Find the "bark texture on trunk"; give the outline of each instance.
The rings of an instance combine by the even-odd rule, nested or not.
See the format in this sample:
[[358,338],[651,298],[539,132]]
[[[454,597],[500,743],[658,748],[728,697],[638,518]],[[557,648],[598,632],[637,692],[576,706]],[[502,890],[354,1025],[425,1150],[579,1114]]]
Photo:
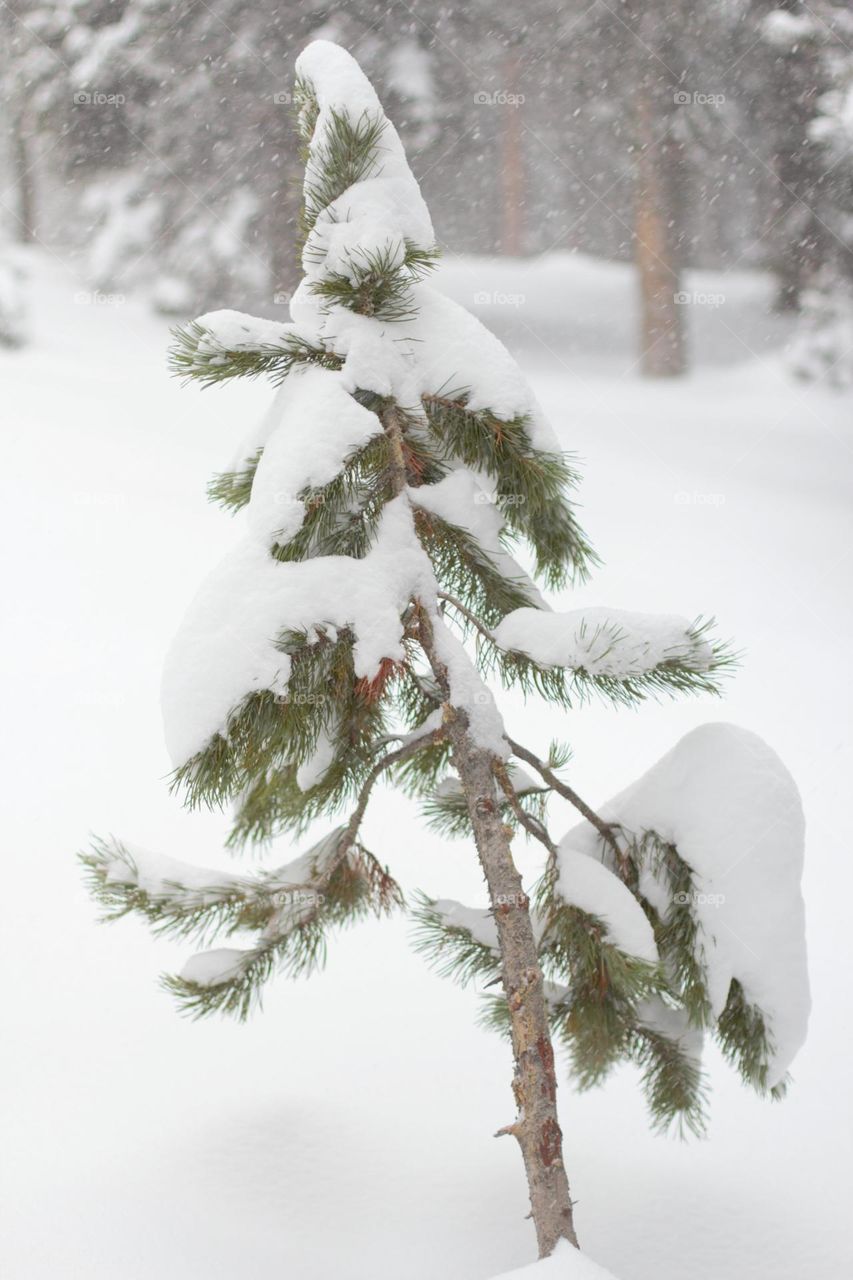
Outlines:
[[[509,831],[503,823],[494,769],[497,758],[474,742],[469,731],[466,713],[452,706],[447,670],[437,650],[430,611],[418,600],[420,642],[436,680],[445,697],[445,720],[456,768],[471,818],[477,851],[487,884],[499,939],[503,986],[508,1006],[514,1062],[513,1089],[518,1111],[516,1120],[500,1132],[516,1136],[523,1157],[540,1257],[548,1256],[562,1237],[577,1247],[569,1185],[562,1155],[562,1134],[557,1115],[555,1061],[544,994],[544,984],[527,898],[512,856]],[[396,405],[388,404],[380,416],[391,447],[390,471],[393,491],[398,495],[405,491],[407,480],[402,420]]]
[[527,896],[512,856],[508,832],[501,818],[491,755],[474,745],[461,716],[456,717],[450,727],[454,762],[466,796],[479,857],[488,887],[501,950],[502,980],[510,1016],[514,1062],[513,1090],[518,1110],[517,1119],[502,1132],[513,1134],[519,1143],[525,1167],[540,1257],[548,1256],[562,1237],[577,1245],[568,1179],[562,1156],[562,1135],[556,1108],[556,1072],[543,984]]
[[[509,1013],[514,1064],[513,1089],[518,1113],[514,1122],[498,1132],[516,1137],[524,1163],[540,1257],[550,1256],[561,1237],[577,1246],[570,1190],[562,1152],[562,1136],[556,1105],[556,1071],[541,970],[527,896],[512,856],[509,831],[503,822],[494,770],[495,757],[472,740],[465,714],[449,706],[447,725],[455,765],[466,799],[478,854],[488,888],[499,940],[503,986]],[[447,689],[447,673],[435,651],[430,620],[424,615],[421,626],[423,645],[439,685]]]

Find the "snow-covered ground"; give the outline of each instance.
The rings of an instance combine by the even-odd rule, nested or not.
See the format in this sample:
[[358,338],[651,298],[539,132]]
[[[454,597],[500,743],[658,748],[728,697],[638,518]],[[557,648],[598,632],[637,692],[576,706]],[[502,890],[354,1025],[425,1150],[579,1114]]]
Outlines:
[[[183,1022],[155,983],[158,972],[180,968],[188,948],[151,939],[135,921],[98,929],[74,856],[91,832],[111,832],[177,857],[224,866],[222,816],[185,813],[170,795],[158,699],[161,665],[168,642],[201,576],[235,541],[233,522],[205,502],[204,485],[270,398],[262,384],[184,389],[165,372],[166,327],[138,301],[94,300],[55,258],[34,261],[32,346],[0,355],[4,440],[5,649],[4,1088],[3,1273],[17,1280],[208,1280],[278,1274],[313,1280],[481,1280],[527,1263],[535,1250],[517,1149],[490,1136],[513,1116],[506,1046],[476,1026],[477,996],[431,975],[409,948],[404,922],[369,923],[336,941],[326,973],[307,982],[278,981],[250,1024]],[[574,744],[573,785],[595,803],[619,791],[696,723],[730,719],[762,734],[784,759],[802,788],[808,826],[806,892],[814,1010],[810,1039],[794,1065],[795,1085],[784,1104],[760,1103],[714,1058],[711,1136],[688,1144],[651,1136],[632,1072],[585,1096],[563,1084],[560,1108],[583,1248],[623,1280],[838,1280],[853,1264],[846,1214],[850,1164],[850,860],[848,832],[853,434],[851,399],[789,381],[774,350],[785,334],[765,313],[770,287],[758,277],[696,275],[686,286],[698,368],[683,382],[643,384],[632,369],[633,281],[624,268],[555,256],[534,265],[451,259],[440,283],[500,332],[521,357],[564,444],[584,458],[584,521],[606,565],[570,602],[687,615],[714,613],[745,656],[726,700],[655,704],[634,712],[592,707],[571,716],[507,703],[511,731],[535,747],[558,735]],[[408,888],[484,902],[471,851],[426,835],[403,801],[387,793],[368,823],[367,839]]]

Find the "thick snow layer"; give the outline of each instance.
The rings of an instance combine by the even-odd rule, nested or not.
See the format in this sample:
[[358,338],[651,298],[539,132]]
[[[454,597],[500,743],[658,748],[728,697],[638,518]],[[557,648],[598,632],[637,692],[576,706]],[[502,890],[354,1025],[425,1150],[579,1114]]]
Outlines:
[[413,301],[418,314],[398,328],[411,336],[417,356],[420,390],[423,395],[464,391],[468,392],[468,407],[472,410],[489,409],[504,420],[529,415],[528,431],[534,447],[549,452],[560,452],[560,446],[539,405],[519,365],[500,340],[463,306],[427,283],[419,283],[413,287]]
[[573,1246],[567,1241],[560,1241],[553,1252],[549,1257],[495,1277],[495,1280],[615,1280],[613,1274],[597,1264]]
[[559,873],[557,888],[560,896],[567,902],[599,918],[605,923],[609,941],[624,952],[653,964],[657,962],[658,954],[652,928],[640,904],[627,887],[602,863],[586,855],[565,847],[559,852]]
[[324,209],[308,237],[303,252],[303,265],[307,276],[314,278],[333,272],[349,275],[364,265],[366,252],[389,252],[401,261],[406,241],[428,249],[436,243],[430,217],[418,185],[411,172],[399,137],[385,115],[373,88],[354,59],[341,47],[323,39],[312,42],[297,59],[297,74],[312,87],[319,109],[309,149],[305,180],[306,191],[315,184],[318,173],[322,170],[324,149],[334,113],[346,115],[353,124],[382,118],[384,126],[377,147],[377,160],[372,170]]
[[215,362],[216,353],[222,349],[230,351],[252,351],[270,347],[284,346],[286,338],[294,333],[294,325],[266,319],[233,310],[224,309],[206,313],[198,317],[195,323],[208,332],[199,341],[199,350],[202,354],[213,353]]
[[[805,1039],[810,1003],[800,882],[803,865],[804,819],[797,786],[776,753],[754,733],[730,724],[706,724],[689,733],[640,779],[598,810],[605,820],[621,823],[628,832],[654,831],[664,840],[672,843],[694,872],[693,910],[701,925],[700,958],[707,970],[710,999],[716,1015],[724,1008],[732,979],[739,979],[748,1001],[763,1011],[775,1048],[770,1062],[769,1083],[780,1080]],[[598,855],[599,838],[585,822],[568,833],[561,845],[561,856]],[[669,904],[663,887],[647,869],[641,876],[640,890],[663,909]]]
[[[290,658],[275,647],[283,630],[326,630],[331,634],[348,627],[355,633],[354,664],[358,677],[373,678],[383,659],[399,660],[403,658],[401,612],[414,593],[431,600],[435,589],[431,567],[414,534],[408,500],[403,495],[385,507],[374,546],[362,560],[341,556],[320,557],[306,562],[279,562],[253,537],[247,538],[211,573],[198,592],[169,651],[163,675],[162,699],[168,749],[176,766],[186,761],[226,726],[230,713],[252,692],[268,689],[285,696],[290,670]],[[455,664],[464,672],[465,653]]]
[[311,292],[310,278],[299,286],[289,304],[293,321],[300,330],[346,358],[343,373],[347,389],[363,388],[384,395],[393,394],[399,403],[411,409],[418,409],[421,397],[466,394],[468,407],[473,411],[488,409],[504,420],[526,417],[532,447],[555,454],[562,450],[519,365],[500,340],[463,306],[423,281],[411,286],[412,317],[395,323],[358,315],[341,306],[326,307]]
[[696,668],[708,667],[712,656],[711,646],[703,640],[697,640],[687,619],[663,615],[653,615],[599,607],[574,610],[563,613],[527,608],[518,609],[503,618],[495,631],[495,639],[503,650],[524,652],[540,666],[582,669],[592,675],[629,676],[646,672],[666,661],[681,660]]
[[382,430],[378,417],[360,404],[343,388],[340,373],[319,368],[309,368],[288,377],[276,400],[276,423],[267,438],[254,478],[248,512],[249,527],[264,545],[290,539],[301,527],[305,513],[305,502],[298,496],[307,489],[320,487],[339,475],[345,462]]
[[472,738],[477,744],[502,759],[507,759],[510,753],[506,740],[504,725],[493,695],[463,644],[439,619],[433,625],[436,655],[446,668],[449,687],[449,698],[452,705],[466,713]]

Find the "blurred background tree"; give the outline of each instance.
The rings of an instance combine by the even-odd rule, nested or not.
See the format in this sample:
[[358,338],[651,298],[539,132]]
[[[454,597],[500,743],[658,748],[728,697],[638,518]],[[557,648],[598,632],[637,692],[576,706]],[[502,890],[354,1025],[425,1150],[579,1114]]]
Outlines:
[[15,0],[2,8],[4,235],[80,253],[83,274],[94,287],[114,291],[144,287],[159,310],[186,317],[215,302],[280,315],[298,276],[291,248],[298,211],[298,163],[290,117],[292,52],[317,35],[339,41],[358,57],[395,119],[431,207],[445,253],[497,253],[514,256],[573,251],[637,264],[642,303],[637,362],[648,375],[678,374],[687,366],[681,274],[687,268],[764,268],[776,274],[779,307],[811,310],[814,287],[850,256],[849,247],[851,129],[814,122],[846,118],[837,101],[849,75],[850,9],[824,0],[724,0],[698,7],[681,0],[536,0],[502,15],[484,0],[453,8],[434,0],[349,0],[282,7],[266,0],[181,6],[170,0]]

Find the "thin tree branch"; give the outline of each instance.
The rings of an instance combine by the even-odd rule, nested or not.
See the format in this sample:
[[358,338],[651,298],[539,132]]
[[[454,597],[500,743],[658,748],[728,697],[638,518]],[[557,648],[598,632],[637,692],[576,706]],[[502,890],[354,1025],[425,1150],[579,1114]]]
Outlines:
[[620,846],[614,834],[612,826],[606,822],[567,784],[543,761],[522,745],[507,737],[507,742],[515,755],[535,768],[552,789],[571,803],[596,830],[616,856],[620,869],[624,870],[627,863],[627,856]]
[[507,798],[514,814],[520,825],[531,835],[541,843],[552,857],[556,854],[556,846],[553,842],[545,826],[532,815],[525,811],[513,786],[505,765],[501,762],[495,765],[494,771],[499,783]]
[[412,757],[427,745],[432,745],[446,737],[446,731],[442,728],[427,733],[389,753],[376,763],[368,775],[362,787],[356,804],[339,845],[339,851],[344,854],[354,842],[364,817],[372,789],[379,777],[388,769]]
[[496,648],[500,647],[494,635],[476,616],[465,604],[452,595],[443,591],[438,591],[438,598],[450,604],[466,618],[484,638],[491,642]]

